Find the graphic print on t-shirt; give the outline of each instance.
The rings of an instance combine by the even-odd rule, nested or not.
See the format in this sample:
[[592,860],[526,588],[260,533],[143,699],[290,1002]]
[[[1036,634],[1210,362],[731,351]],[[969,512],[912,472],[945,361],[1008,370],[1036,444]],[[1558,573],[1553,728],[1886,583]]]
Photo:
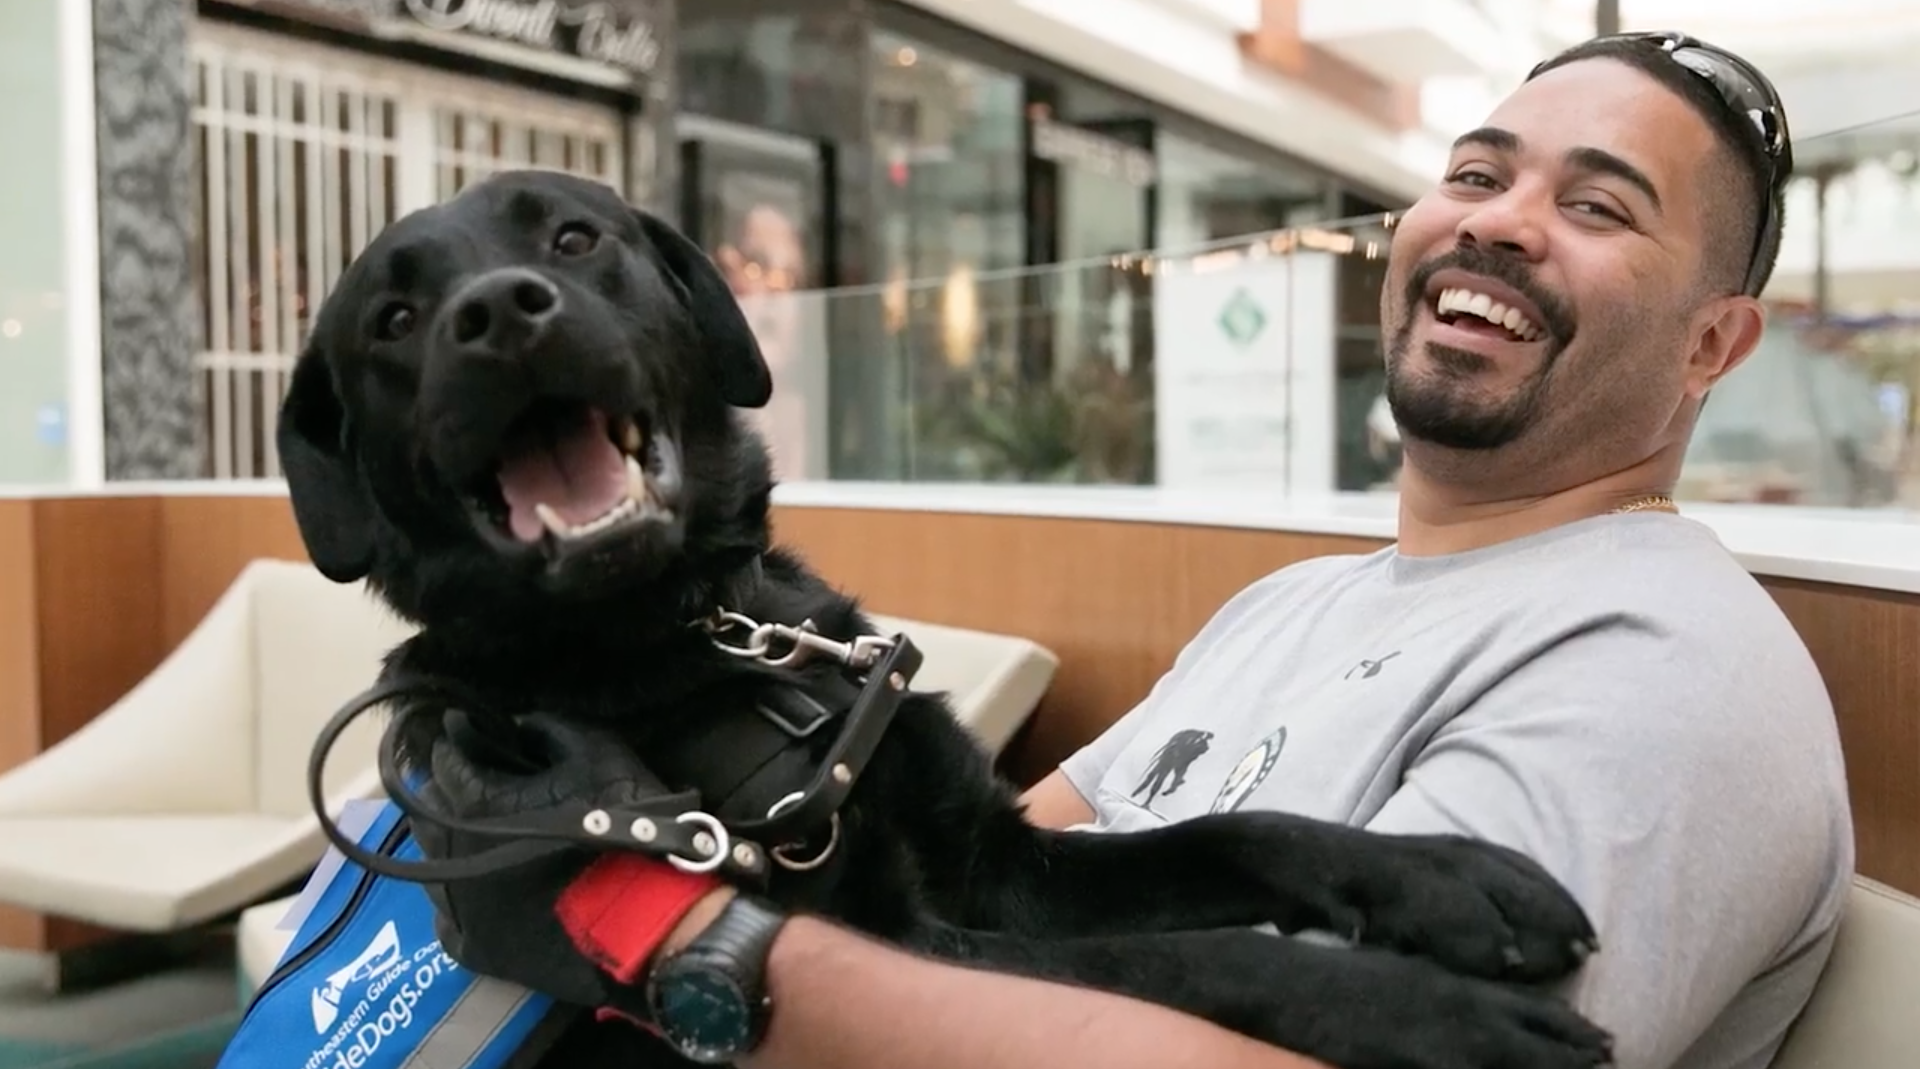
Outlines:
[[1254,746],[1229,773],[1211,807],[1213,813],[1233,812],[1266,780],[1287,740],[1287,729],[1282,725]]
[[1170,796],[1186,782],[1186,774],[1193,762],[1208,752],[1213,733],[1205,730],[1187,729],[1175,733],[1154,755],[1143,777],[1132,793],[1133,797],[1149,808],[1156,797]]

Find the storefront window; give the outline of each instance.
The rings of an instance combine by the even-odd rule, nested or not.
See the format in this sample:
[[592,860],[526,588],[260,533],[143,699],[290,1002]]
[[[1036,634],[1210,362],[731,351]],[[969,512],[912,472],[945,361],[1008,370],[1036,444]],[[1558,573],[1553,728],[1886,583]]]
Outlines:
[[1303,170],[1292,170],[1220,150],[1162,129],[1155,144],[1159,178],[1154,246],[1163,249],[1191,248],[1219,240],[1327,219],[1328,182]]
[[865,463],[885,463],[884,395],[831,354],[864,352],[865,325],[859,315],[835,316],[815,290],[868,281],[865,157],[867,86],[863,64],[847,61],[865,48],[866,24],[850,5],[836,4],[783,12],[770,5],[681,5],[675,128],[679,141],[681,224],[718,262],[755,331],[775,383],[772,403],[747,415],[768,442],[779,479],[816,479],[851,470],[838,460],[848,447]]
[[1086,83],[1064,82],[1054,86],[1049,99],[1031,114],[1035,155],[1053,165],[1058,176],[1058,225],[1054,259],[1067,263],[1128,253],[1150,247],[1151,192],[1158,175],[1154,157],[1155,123],[1143,106]]
[[873,38],[874,117],[873,166],[874,235],[886,362],[864,370],[869,382],[881,376],[910,401],[895,432],[905,448],[900,459],[921,478],[966,477],[977,416],[999,395],[999,386],[1016,367],[1021,341],[1021,305],[1016,282],[1005,275],[1025,264],[1028,241],[1022,127],[1022,79],[896,34],[877,31]]
[[63,482],[68,476],[68,329],[66,279],[70,221],[61,207],[66,200],[61,99],[62,65],[59,6],[51,2],[16,2],[0,7],[0,87],[9,103],[0,114],[0,139],[8,148],[5,183],[8,194],[0,203],[0,289],[0,484]]
[[677,66],[680,78],[678,107],[683,114],[703,116],[830,140],[851,141],[859,139],[861,110],[865,103],[859,65],[846,60],[860,49],[864,33],[862,22],[849,11],[830,8],[799,14],[707,9],[691,4],[681,6]]
[[1021,132],[1022,80],[897,36],[881,32],[874,35],[876,200],[883,280],[938,278],[957,270],[984,272],[1017,267],[1023,262],[1025,243]]
[[1336,485],[1339,490],[1362,491],[1390,488],[1399,466],[1399,443],[1385,405],[1384,343],[1379,320],[1379,297],[1386,275],[1386,252],[1391,242],[1391,233],[1384,224],[1386,206],[1348,193],[1341,198],[1340,217],[1348,222],[1342,229],[1354,236],[1356,253],[1338,259],[1336,278],[1335,370],[1336,378]]
[[1030,195],[1036,230],[1029,255],[1034,262],[1059,265],[1026,282],[1022,299],[1036,313],[1023,350],[1023,402],[1037,410],[1057,412],[1059,468],[1042,477],[1085,482],[1148,482],[1152,473],[1152,341],[1149,279],[1113,262],[1149,246],[1155,168],[1152,151],[1155,121],[1141,103],[1084,82],[1062,78],[1031,87],[1027,117],[1034,185]]

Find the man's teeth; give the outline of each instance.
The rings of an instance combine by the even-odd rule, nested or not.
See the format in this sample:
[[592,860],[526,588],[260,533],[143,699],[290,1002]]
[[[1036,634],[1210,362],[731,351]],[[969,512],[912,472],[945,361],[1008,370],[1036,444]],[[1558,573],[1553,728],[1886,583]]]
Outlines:
[[1535,341],[1544,336],[1544,332],[1521,312],[1494,300],[1487,295],[1462,288],[1454,288],[1441,291],[1436,306],[1437,315],[1467,313],[1503,327],[1524,341]]
[[579,525],[568,523],[556,510],[543,502],[535,504],[536,515],[554,537],[562,539],[576,539],[593,535],[631,518],[654,518],[662,516],[665,512],[644,469],[635,456],[625,458],[627,479],[627,495],[600,517]]

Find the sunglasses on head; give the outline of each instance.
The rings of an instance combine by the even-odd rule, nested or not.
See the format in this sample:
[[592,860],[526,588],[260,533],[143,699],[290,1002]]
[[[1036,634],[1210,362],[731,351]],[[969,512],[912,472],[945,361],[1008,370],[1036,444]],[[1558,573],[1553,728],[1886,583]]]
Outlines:
[[[1761,219],[1742,292],[1757,296],[1762,268],[1758,254],[1775,238],[1782,223],[1774,207],[1774,196],[1786,182],[1793,170],[1792,146],[1783,103],[1771,82],[1754,66],[1738,56],[1686,34],[1673,31],[1644,31],[1613,34],[1601,40],[1627,41],[1648,44],[1666,53],[1673,61],[1707,82],[1729,110],[1755,132],[1768,164],[1767,193],[1761,206]],[[1529,77],[1539,74],[1538,66]]]

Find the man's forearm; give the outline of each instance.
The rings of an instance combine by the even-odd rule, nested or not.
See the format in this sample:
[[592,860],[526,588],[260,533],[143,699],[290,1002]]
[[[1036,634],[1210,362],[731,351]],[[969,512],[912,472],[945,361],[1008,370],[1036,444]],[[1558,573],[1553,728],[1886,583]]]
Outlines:
[[1137,1066],[1161,1069],[1324,1069],[1317,1063],[1168,1009],[1104,993],[953,966],[913,956],[804,915],[788,922],[774,944],[767,977],[774,1007],[770,1030],[758,1053],[740,1064],[753,1069],[1126,1069]]
[[[769,1032],[754,1055],[737,1063],[746,1069],[1201,1069],[1327,1069],[1324,1065],[1167,1008],[1111,994],[946,964],[890,947],[818,918],[801,915],[788,920],[774,942],[768,965],[768,989],[774,1006]],[[1029,795],[1048,824],[1066,825],[1090,819],[1091,811],[1058,772]],[[659,947],[663,955],[676,952],[715,919],[735,892],[723,886],[694,906]]]

